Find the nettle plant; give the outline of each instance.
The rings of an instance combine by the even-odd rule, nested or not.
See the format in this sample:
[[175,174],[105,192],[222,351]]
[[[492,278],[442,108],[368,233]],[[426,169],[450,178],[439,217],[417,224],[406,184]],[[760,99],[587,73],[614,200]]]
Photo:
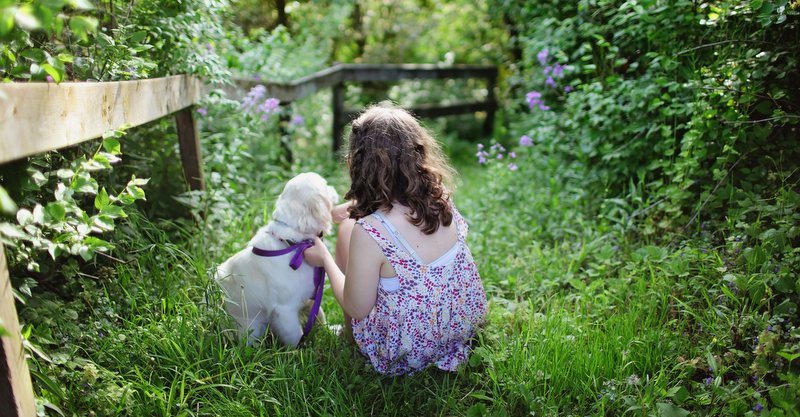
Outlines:
[[[16,213],[16,223],[0,222],[0,241],[9,249],[12,264],[25,265],[29,271],[40,271],[39,255],[45,251],[54,261],[64,257],[77,256],[86,261],[92,260],[96,253],[110,251],[114,245],[98,236],[114,229],[116,220],[127,216],[123,208],[145,198],[145,193],[141,187],[149,181],[132,176],[122,191],[116,194],[109,193],[105,187],[101,187],[93,176],[100,172],[111,170],[114,163],[120,161],[121,148],[119,139],[125,132],[118,130],[104,133],[102,143],[90,157],[83,156],[72,162],[68,167],[49,172],[42,172],[32,167],[28,169],[35,189],[52,191],[53,200],[48,202],[38,202],[31,208],[20,208]],[[93,208],[83,208],[86,201],[93,201]]]

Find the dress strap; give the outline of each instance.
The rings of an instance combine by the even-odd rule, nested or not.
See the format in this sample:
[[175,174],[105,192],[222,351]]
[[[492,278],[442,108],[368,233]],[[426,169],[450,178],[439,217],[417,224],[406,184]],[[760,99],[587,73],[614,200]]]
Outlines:
[[395,245],[399,247],[403,247],[407,253],[409,253],[415,260],[421,264],[423,263],[421,259],[414,249],[390,221],[381,213],[376,211],[372,214],[379,220],[390,235],[394,241]]
[[466,239],[469,229],[469,227],[466,221],[451,200],[450,204],[453,214],[453,220],[456,225],[458,237],[463,243]]
[[391,260],[397,249],[395,244],[390,239],[385,237],[380,231],[371,224],[364,218],[356,220],[356,224],[361,225],[364,230],[368,233],[380,248],[388,260]]

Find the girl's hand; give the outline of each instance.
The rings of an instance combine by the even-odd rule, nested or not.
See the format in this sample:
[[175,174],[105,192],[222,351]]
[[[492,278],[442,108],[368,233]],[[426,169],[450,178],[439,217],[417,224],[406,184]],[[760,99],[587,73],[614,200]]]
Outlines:
[[325,261],[329,258],[331,258],[331,255],[324,243],[318,237],[314,237],[314,246],[307,248],[304,252],[304,260],[310,265],[314,267],[324,267]]
[[340,223],[349,217],[348,209],[353,203],[350,201],[345,202],[345,203],[334,206],[331,211],[332,219],[335,224],[339,224]]

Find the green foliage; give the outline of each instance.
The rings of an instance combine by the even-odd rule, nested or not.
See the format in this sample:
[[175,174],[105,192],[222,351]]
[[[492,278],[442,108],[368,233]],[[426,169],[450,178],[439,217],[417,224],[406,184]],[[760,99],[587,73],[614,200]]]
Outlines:
[[[631,192],[630,183],[641,184],[652,202],[664,198],[657,211],[676,223],[694,220],[726,205],[729,195],[724,193],[726,182],[737,189],[750,190],[769,181],[762,162],[769,159],[785,161],[784,172],[793,172],[798,156],[792,133],[800,121],[800,103],[794,79],[789,75],[798,64],[797,4],[730,1],[697,7],[695,2],[682,1],[664,7],[655,2],[636,3],[602,2],[504,3],[503,9],[521,56],[521,65],[511,81],[517,103],[526,90],[540,90],[555,114],[531,109],[531,116],[520,116],[519,130],[537,135],[536,126],[553,126],[559,136],[536,136],[540,143],[558,141],[557,152],[584,165],[588,182],[611,198]],[[566,77],[549,87],[538,54],[548,48],[551,59],[567,66]],[[576,90],[566,94],[566,85]]]
[[[133,176],[119,193],[110,195],[105,187],[100,187],[93,175],[112,168],[111,164],[119,161],[121,131],[111,131],[105,135],[102,144],[91,157],[81,157],[70,163],[69,167],[44,173],[34,168],[29,169],[31,191],[44,195],[53,194],[53,201],[37,200],[32,209],[22,208],[16,212],[17,223],[0,222],[0,238],[5,246],[11,249],[11,262],[25,265],[29,271],[39,271],[39,253],[46,252],[54,260],[70,255],[79,256],[85,261],[93,259],[96,252],[105,252],[113,248],[113,244],[96,236],[114,229],[116,219],[125,218],[126,214],[123,208],[145,198],[145,194],[141,187],[147,183],[147,179],[139,179]],[[93,209],[81,204],[93,200]],[[29,197],[24,203],[30,202]]]
[[47,80],[57,82],[76,80],[112,80],[146,78],[181,73],[199,74],[214,82],[226,82],[229,73],[213,46],[226,36],[222,26],[221,14],[227,4],[223,1],[151,1],[135,2],[111,1],[94,6],[89,0],[55,1],[35,1],[30,2],[10,1],[0,4],[0,38],[3,42],[0,57],[0,76],[5,80]]

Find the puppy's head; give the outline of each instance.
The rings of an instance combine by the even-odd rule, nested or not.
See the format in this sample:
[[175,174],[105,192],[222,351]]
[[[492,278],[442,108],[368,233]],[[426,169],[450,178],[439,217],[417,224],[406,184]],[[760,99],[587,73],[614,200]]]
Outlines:
[[323,233],[329,233],[332,225],[331,210],[333,206],[338,200],[338,194],[322,177],[315,173],[302,173],[288,181],[277,201],[272,218],[278,223],[273,231],[280,237],[290,240],[297,240],[308,239]]

